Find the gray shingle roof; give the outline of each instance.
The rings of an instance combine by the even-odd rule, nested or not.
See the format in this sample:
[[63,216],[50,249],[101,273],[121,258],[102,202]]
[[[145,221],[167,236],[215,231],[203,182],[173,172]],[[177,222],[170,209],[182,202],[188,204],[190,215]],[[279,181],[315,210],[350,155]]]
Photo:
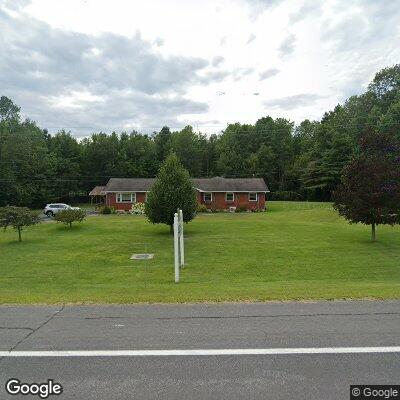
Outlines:
[[[194,187],[200,191],[209,192],[269,192],[263,178],[231,178],[215,177],[213,178],[196,178],[192,179]],[[104,189],[105,192],[119,192],[128,191],[145,192],[150,190],[155,181],[155,178],[111,178]]]
[[155,181],[155,178],[111,178],[108,182],[104,190],[106,192],[119,192],[128,191],[145,192],[150,190]]
[[209,192],[268,192],[268,189],[263,178],[231,178],[216,177],[212,178],[205,178],[193,179],[194,187],[202,191]]
[[105,186],[96,186],[89,192],[89,196],[100,196],[105,194],[104,191]]

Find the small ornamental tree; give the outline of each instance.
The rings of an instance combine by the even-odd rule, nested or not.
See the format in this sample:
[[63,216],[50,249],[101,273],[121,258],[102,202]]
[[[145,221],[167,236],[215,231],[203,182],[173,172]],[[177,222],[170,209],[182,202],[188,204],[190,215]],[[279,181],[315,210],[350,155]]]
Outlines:
[[173,152],[165,160],[161,166],[156,180],[151,190],[148,194],[145,206],[145,212],[150,222],[155,223],[163,223],[169,225],[172,233],[174,219],[174,215],[178,209],[182,209],[184,222],[189,222],[195,217],[197,206],[196,193],[188,172],[181,164],[177,156]]
[[383,224],[395,225],[400,223],[400,141],[393,133],[373,133],[369,132],[360,139],[360,153],[354,157],[344,169],[341,182],[337,190],[333,193],[334,207],[339,213],[351,223],[360,223],[371,225],[373,242],[376,238],[376,225]]
[[39,223],[40,221],[39,215],[26,207],[7,206],[0,208],[0,227],[3,227],[5,231],[8,227],[12,227],[18,232],[19,242],[23,241],[22,240],[21,233],[25,227],[34,225]]
[[67,225],[71,228],[73,222],[82,222],[86,217],[86,213],[84,210],[80,209],[67,209],[61,211],[56,214],[54,218],[57,222],[61,222]]

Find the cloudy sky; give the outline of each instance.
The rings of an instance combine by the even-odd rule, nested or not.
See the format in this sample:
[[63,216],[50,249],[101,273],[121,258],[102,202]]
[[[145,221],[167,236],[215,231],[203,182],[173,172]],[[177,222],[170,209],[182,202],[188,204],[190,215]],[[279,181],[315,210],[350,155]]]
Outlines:
[[22,107],[23,115],[35,120],[52,133],[64,127],[78,137],[100,130],[107,132],[136,129],[147,134],[166,125],[176,129],[188,124],[205,133],[218,132],[232,122],[253,123],[261,116],[286,117],[296,122],[306,118],[319,119],[323,113],[353,94],[361,93],[379,69],[400,62],[400,10],[398,2],[390,0],[328,1],[307,0],[90,0],[0,0],[0,94],[11,98]]

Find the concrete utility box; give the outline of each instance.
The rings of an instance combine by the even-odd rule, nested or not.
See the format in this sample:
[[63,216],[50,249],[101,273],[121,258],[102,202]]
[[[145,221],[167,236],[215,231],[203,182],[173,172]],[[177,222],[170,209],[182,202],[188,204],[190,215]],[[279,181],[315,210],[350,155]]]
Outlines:
[[150,253],[142,253],[140,254],[134,254],[129,258],[132,260],[145,260],[152,259],[154,258],[154,254]]

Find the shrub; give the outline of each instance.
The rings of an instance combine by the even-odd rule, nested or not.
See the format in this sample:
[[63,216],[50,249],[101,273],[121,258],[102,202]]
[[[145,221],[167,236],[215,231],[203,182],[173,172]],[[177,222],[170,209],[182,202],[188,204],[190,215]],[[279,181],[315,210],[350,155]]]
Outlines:
[[247,208],[244,206],[238,206],[235,211],[236,213],[247,212]]
[[108,206],[103,206],[105,207],[101,207],[100,210],[100,214],[102,214],[107,215],[112,213],[112,211],[110,207]]
[[73,222],[81,222],[85,219],[86,215],[85,211],[81,209],[67,209],[61,211],[56,214],[54,218],[57,222],[61,222],[67,225],[71,228]]
[[0,208],[0,227],[3,227],[5,231],[9,225],[17,231],[18,231],[19,241],[22,242],[21,233],[24,227],[34,225],[40,223],[39,215],[28,208],[24,207],[7,206]]
[[208,212],[208,209],[206,205],[202,204],[198,204],[197,208],[197,212],[199,213],[203,213]]
[[141,215],[145,214],[145,203],[138,202],[133,204],[132,205],[131,210],[131,214],[141,214]]

